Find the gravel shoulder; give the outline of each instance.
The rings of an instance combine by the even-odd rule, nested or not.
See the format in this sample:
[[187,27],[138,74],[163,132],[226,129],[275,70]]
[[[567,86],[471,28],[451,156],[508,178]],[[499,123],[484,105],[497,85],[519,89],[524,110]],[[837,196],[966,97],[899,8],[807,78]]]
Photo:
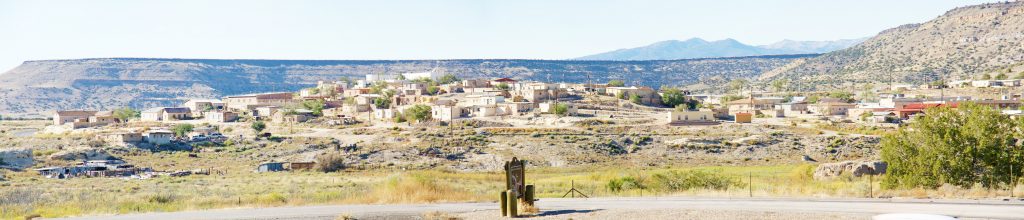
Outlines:
[[[541,211],[528,219],[816,219],[869,219],[874,215],[890,213],[916,213],[945,215],[969,219],[1024,219],[1024,202],[1017,200],[1006,201],[998,200],[899,200],[877,199],[834,199],[826,200],[779,198],[766,199],[730,198],[649,197],[639,198],[546,199],[536,202]],[[405,205],[340,205],[231,209],[159,213],[148,213],[124,215],[79,217],[70,219],[144,219],[151,220],[174,219],[334,219],[341,215],[361,219],[422,219],[426,217],[446,219],[501,219],[495,203],[443,203],[439,204]]]

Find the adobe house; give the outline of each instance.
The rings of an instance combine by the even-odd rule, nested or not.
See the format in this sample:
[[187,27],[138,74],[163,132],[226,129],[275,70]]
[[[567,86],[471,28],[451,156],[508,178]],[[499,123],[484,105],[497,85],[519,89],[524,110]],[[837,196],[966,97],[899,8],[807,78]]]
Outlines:
[[76,119],[87,119],[90,117],[95,115],[97,111],[74,110],[75,111],[57,111],[54,115],[53,120],[55,125],[62,125],[68,123],[75,122]]
[[695,111],[670,111],[668,115],[669,125],[683,125],[712,124],[716,124],[714,114],[710,109],[702,109]]
[[146,110],[141,113],[141,121],[162,121],[181,120],[192,119],[192,113],[191,109],[184,107],[157,107],[155,108],[151,108]]
[[252,106],[264,106],[271,105],[286,106],[290,104],[294,104],[296,102],[293,98],[294,94],[290,92],[280,92],[278,93],[269,93],[253,94],[230,96],[224,98],[224,105],[229,109],[244,111],[250,110]]
[[145,140],[149,143],[157,145],[167,144],[170,143],[174,136],[173,132],[166,130],[152,130],[145,133]]

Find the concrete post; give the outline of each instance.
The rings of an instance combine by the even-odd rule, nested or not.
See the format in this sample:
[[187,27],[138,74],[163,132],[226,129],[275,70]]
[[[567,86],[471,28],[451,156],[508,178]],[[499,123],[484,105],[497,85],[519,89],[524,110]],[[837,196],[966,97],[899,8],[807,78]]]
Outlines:
[[506,216],[513,218],[517,217],[518,199],[517,200],[518,195],[513,191],[512,190],[508,190],[506,204],[507,202],[508,215]]
[[507,203],[508,201],[507,191],[504,191],[500,192],[500,198],[499,202],[501,207],[500,208],[501,212],[501,216],[507,216],[508,210],[507,211],[508,207]]
[[526,185],[525,188],[525,194],[524,198],[526,203],[532,206],[533,204],[534,206],[535,190],[534,185]]

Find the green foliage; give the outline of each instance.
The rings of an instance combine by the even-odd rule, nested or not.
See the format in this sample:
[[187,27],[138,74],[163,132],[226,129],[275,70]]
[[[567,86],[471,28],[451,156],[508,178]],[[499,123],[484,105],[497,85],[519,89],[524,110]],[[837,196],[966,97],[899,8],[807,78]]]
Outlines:
[[844,91],[839,90],[835,91],[831,91],[828,95],[830,98],[836,98],[841,100],[844,102],[853,102],[854,100],[854,94],[848,91]]
[[373,94],[382,94],[386,93],[387,89],[387,83],[383,81],[379,81],[370,86],[370,93]]
[[262,132],[266,127],[266,125],[264,122],[260,121],[255,121],[251,123],[250,128],[251,128],[258,133]]
[[807,96],[806,102],[810,104],[814,104],[818,102],[820,99],[821,98],[817,95],[812,95],[808,97]]
[[[911,188],[920,187],[933,188],[948,184],[967,188],[979,183],[987,187],[1008,183],[1011,176],[1019,177],[1023,173],[1020,168],[1024,163],[1024,153],[1021,145],[1015,140],[1022,137],[1020,130],[1022,126],[1021,120],[1014,121],[999,111],[991,108],[970,103],[963,103],[956,109],[944,107],[931,108],[907,127],[885,136],[881,141],[882,159],[889,164],[886,178],[881,182],[885,188]],[[1017,168],[1010,173],[1010,166]]]
[[[686,103],[689,101],[685,95],[680,89],[674,88],[669,88],[662,91],[661,100],[662,104],[669,106],[675,106]],[[693,103],[694,106],[697,103]]]
[[569,108],[567,104],[561,103],[556,103],[554,107],[554,113],[559,116],[564,116],[568,114],[568,110]]
[[302,107],[306,109],[312,111],[313,115],[319,116],[323,116],[322,110],[323,110],[325,106],[325,102],[322,100],[308,100],[302,102]]
[[506,83],[500,83],[496,85],[495,84],[495,88],[499,90],[509,90],[510,88],[510,86]]
[[417,121],[420,122],[428,120],[431,118],[431,107],[426,105],[418,104],[408,108],[403,112],[403,116],[407,120]]
[[461,79],[454,75],[449,73],[444,75],[439,79],[438,83],[443,84],[448,84],[456,82],[461,81]]
[[1001,72],[999,73],[995,76],[996,81],[997,80],[1004,80],[1008,79],[1008,75],[1004,73]]
[[630,99],[629,99],[632,103],[640,105],[641,103],[642,105],[642,101],[640,96],[635,94],[631,94],[633,95],[630,95]]
[[787,88],[788,86],[789,80],[787,79],[776,79],[778,80],[773,80],[770,85],[775,92],[780,92],[788,90]]
[[982,80],[990,80],[992,79],[991,75],[990,75],[986,73],[987,74],[982,74],[981,77]]
[[610,80],[607,84],[607,86],[612,87],[621,87],[625,86],[625,82],[622,80]]
[[176,137],[185,137],[189,132],[193,131],[194,127],[192,124],[182,123],[184,124],[178,124],[172,127],[171,129],[173,133],[174,133]]
[[437,86],[428,86],[426,90],[427,94],[431,95],[435,95],[438,94],[439,90],[439,87]]
[[140,116],[140,112],[136,110],[131,108],[126,107],[124,108],[117,109],[113,111],[113,116],[123,122],[130,120],[128,119],[139,118]]
[[385,91],[381,94],[382,96],[373,100],[374,106],[378,109],[385,109],[390,108],[392,102],[392,98],[394,94],[394,92],[390,90],[386,90],[388,91]]
[[739,186],[740,182],[731,178],[720,174],[703,171],[668,171],[670,172],[656,174],[652,176],[652,188],[659,189],[665,191],[679,191],[695,189],[711,189],[722,190],[727,189],[732,186]]
[[745,79],[732,79],[728,84],[729,91],[732,91],[737,92],[741,90],[749,84],[749,83],[750,82]]
[[619,92],[621,93],[616,93],[615,96],[617,99],[626,99],[625,94],[626,93],[623,93]]

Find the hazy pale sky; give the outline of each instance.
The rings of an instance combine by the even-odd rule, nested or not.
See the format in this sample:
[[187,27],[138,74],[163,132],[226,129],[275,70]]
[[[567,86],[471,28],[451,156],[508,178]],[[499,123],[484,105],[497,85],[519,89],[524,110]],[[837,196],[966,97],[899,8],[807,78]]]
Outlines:
[[798,0],[718,0],[684,1],[532,0],[500,1],[472,0],[446,1],[318,1],[310,0],[264,1],[243,0],[233,1],[191,0],[159,1],[123,0],[58,1],[0,0],[0,72],[4,72],[27,60],[111,57],[299,59],[437,59],[492,58],[565,59],[618,49],[641,46],[664,40],[698,37],[710,40],[732,38],[748,44],[766,44],[785,39],[802,40],[829,40],[865,37],[902,24],[924,22],[956,7],[992,1],[972,0],[850,0],[846,1]]

